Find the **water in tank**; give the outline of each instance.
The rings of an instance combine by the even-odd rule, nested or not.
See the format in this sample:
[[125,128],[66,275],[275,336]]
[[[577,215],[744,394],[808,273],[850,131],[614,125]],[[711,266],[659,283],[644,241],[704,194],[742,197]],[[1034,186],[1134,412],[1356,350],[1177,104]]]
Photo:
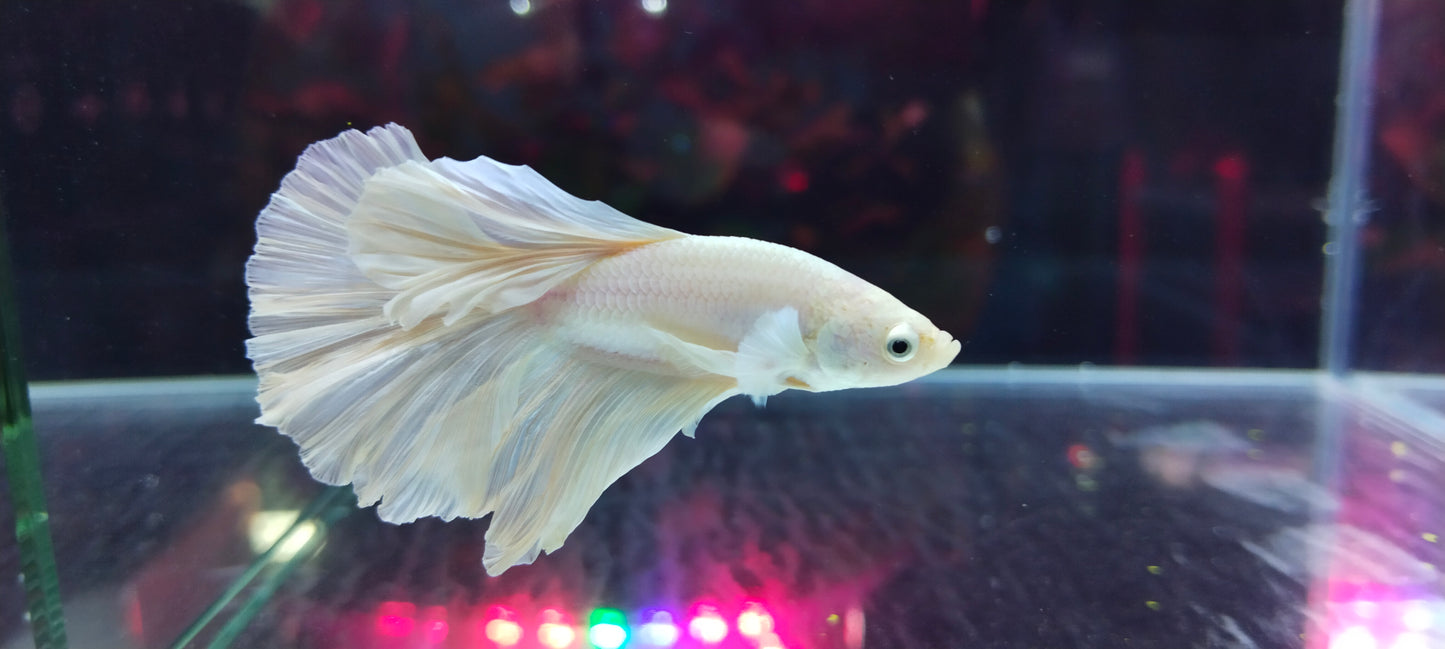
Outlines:
[[1210,2],[1194,0],[959,0],[955,2],[691,0],[239,0],[187,3],[23,0],[0,5],[0,375],[4,387],[0,646],[49,648],[565,649],[1214,648],[1419,649],[1445,643],[1445,5],[1417,0]]

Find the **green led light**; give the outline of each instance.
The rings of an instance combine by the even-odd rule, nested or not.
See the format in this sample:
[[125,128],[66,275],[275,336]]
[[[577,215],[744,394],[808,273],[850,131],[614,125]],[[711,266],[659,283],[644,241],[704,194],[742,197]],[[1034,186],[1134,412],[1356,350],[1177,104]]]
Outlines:
[[626,626],[626,616],[621,610],[603,608],[603,609],[594,609],[589,617],[589,625],[606,624],[611,624],[619,626]]
[[625,615],[620,611],[613,609],[595,609],[589,617],[588,639],[590,644],[598,649],[618,649],[626,643],[628,636]]

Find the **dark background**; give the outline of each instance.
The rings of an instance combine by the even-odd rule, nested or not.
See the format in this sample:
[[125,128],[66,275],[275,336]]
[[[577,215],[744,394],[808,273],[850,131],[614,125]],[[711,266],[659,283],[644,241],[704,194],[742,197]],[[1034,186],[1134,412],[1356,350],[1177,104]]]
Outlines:
[[[959,363],[1073,363],[1313,367],[1316,362],[1324,235],[1319,207],[1327,188],[1342,9],[1340,2],[1171,0],[855,1],[674,0],[659,17],[621,0],[539,0],[521,17],[504,1],[19,2],[0,6],[0,192],[18,273],[23,331],[31,377],[45,379],[245,372],[243,264],[254,242],[253,219],[306,143],[393,120],[415,130],[428,156],[489,157],[532,165],[566,189],[656,223],[702,234],[740,234],[786,243],[834,261],[891,291],[966,342]],[[1441,134],[1445,12],[1431,3],[1387,2],[1376,108],[1380,121],[1357,360],[1366,367],[1439,371],[1445,249],[1439,244],[1445,165]]]

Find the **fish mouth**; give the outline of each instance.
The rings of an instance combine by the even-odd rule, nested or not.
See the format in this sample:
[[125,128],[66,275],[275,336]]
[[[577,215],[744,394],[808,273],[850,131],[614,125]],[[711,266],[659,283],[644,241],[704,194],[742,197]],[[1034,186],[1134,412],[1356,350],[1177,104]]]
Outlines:
[[961,352],[961,343],[945,331],[939,331],[933,338],[934,356],[930,371],[934,371],[948,367]]
[[961,352],[961,342],[950,337],[948,347],[951,351],[946,354],[946,360],[944,364],[946,366],[952,363]]

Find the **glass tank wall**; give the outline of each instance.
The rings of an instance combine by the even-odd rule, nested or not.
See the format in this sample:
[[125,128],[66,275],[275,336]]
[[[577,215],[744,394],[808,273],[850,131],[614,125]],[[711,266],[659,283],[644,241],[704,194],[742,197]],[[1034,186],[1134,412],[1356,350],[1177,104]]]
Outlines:
[[[1445,97],[1445,4],[1424,1],[976,0],[931,3],[720,0],[241,0],[207,2],[17,2],[0,5],[0,246],[5,469],[0,515],[0,647],[584,648],[1262,647],[1418,649],[1445,644]],[[746,236],[786,244],[829,260],[900,297],[964,343],[952,368],[898,388],[775,395],[763,409],[735,398],[611,486],[560,550],[491,578],[482,568],[486,519],[385,524],[348,489],[313,481],[290,440],[257,423],[256,381],[247,360],[245,262],[255,244],[255,216],[309,143],[391,121],[412,128],[427,155],[527,164],[570,192],[682,232]]]

